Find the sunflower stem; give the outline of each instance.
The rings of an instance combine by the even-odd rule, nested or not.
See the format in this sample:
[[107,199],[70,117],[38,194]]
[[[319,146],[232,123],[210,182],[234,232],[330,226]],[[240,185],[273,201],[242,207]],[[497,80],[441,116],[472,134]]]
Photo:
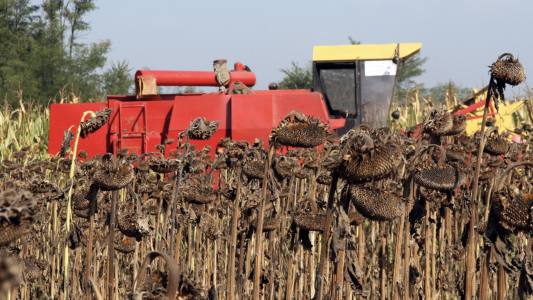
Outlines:
[[[176,225],[176,219],[177,201],[178,193],[180,185],[182,178],[183,170],[189,149],[189,135],[188,130],[185,132],[186,140],[184,152],[182,158],[182,163],[180,164],[180,168],[178,172],[178,176],[175,183],[174,190],[171,196],[171,200],[170,207],[172,207],[171,216],[171,232],[169,250],[169,254],[172,255],[174,248],[174,240]],[[187,250],[190,251],[190,249]]]
[[[69,260],[68,257],[69,253],[68,246],[68,241],[70,233],[71,213],[71,199],[73,187],[73,180],[75,169],[77,148],[81,131],[81,127],[78,127],[77,130],[76,139],[74,144],[73,155],[70,170],[69,177],[71,181],[68,195],[67,208],[67,215],[65,227],[66,227],[65,239],[64,256],[64,300],[68,299],[68,264]],[[85,119],[86,115],[90,114],[91,116],[96,117],[95,113],[91,111],[86,111],[83,115],[81,119],[81,123]]]

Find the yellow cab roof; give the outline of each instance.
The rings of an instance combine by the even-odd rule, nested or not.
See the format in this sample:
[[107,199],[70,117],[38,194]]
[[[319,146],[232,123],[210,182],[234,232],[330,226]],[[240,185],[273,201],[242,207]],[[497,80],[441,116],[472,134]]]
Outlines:
[[[367,60],[392,59],[399,44],[366,44],[364,45],[349,45],[327,46],[315,46],[313,52],[313,61],[336,61],[359,60]],[[400,43],[399,45],[400,59],[404,60],[419,52],[422,45],[422,43]]]

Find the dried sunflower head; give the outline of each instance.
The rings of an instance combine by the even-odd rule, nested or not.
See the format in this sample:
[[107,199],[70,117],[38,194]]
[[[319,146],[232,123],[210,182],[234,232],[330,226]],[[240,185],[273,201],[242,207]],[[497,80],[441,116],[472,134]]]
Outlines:
[[318,231],[323,232],[326,226],[326,214],[298,214],[293,217],[293,221],[298,228],[305,230],[314,231]]
[[[443,148],[437,145],[430,145],[418,154],[419,156],[415,157],[413,162],[414,174],[414,180],[419,185],[430,189],[450,191],[458,187],[464,183],[466,179],[465,174],[454,164],[445,163],[446,154]],[[432,148],[436,148],[441,153],[437,164],[433,160],[433,155],[424,152]],[[421,155],[423,159],[418,159]]]
[[432,108],[428,111],[427,116],[422,125],[423,132],[429,134],[433,136],[438,136],[446,134],[453,126],[453,122],[451,114],[447,111],[445,109],[439,110],[435,108]]
[[502,222],[507,225],[514,228],[527,231],[530,230],[531,217],[530,214],[531,202],[526,202],[521,193],[515,193],[508,187],[495,192],[493,195],[493,204],[492,206],[495,213]]
[[205,172],[209,163],[208,158],[209,160],[209,155],[199,155],[201,156],[197,156],[193,157],[192,161],[187,165],[188,167],[187,171],[192,174],[201,174]]
[[74,134],[68,129],[64,131],[63,139],[59,156],[62,157],[66,156],[70,148],[70,144],[73,140],[74,138]]
[[514,86],[519,84],[524,81],[526,77],[524,69],[518,59],[514,59],[513,55],[509,53],[503,53],[490,67],[491,80],[488,93],[494,100],[494,105],[497,111],[499,102],[505,100],[504,90],[505,90],[507,84]]
[[141,215],[131,212],[126,212],[118,218],[118,227],[121,232],[125,235],[129,237],[141,238],[150,234],[149,222],[149,218],[147,216]]
[[31,182],[28,187],[29,191],[33,193],[40,193],[55,192],[59,192],[60,190],[56,183],[46,180],[42,180],[40,176],[35,176],[31,181]]
[[413,155],[415,154],[416,144],[416,140],[413,138],[403,138],[401,141],[402,154],[403,154],[406,159],[409,159]]
[[368,134],[372,131],[372,129],[369,125],[365,124],[362,124],[358,126],[357,127],[350,130],[341,136],[339,140],[339,144],[341,148],[344,148],[357,133]]
[[265,172],[266,158],[258,149],[254,149],[252,148],[247,151],[245,160],[244,165],[242,171],[248,178],[261,179],[263,178]]
[[452,124],[453,122],[452,128],[445,134],[448,135],[456,135],[461,133],[465,130],[466,126],[466,122],[467,118],[466,115],[460,114],[455,114],[453,115],[452,116]]
[[502,132],[500,135],[498,132],[498,127],[490,127],[486,133],[486,142],[483,151],[493,155],[500,155],[504,154],[508,151],[510,146],[508,140],[509,132]]
[[494,212],[503,223],[513,228],[528,231],[531,229],[531,208],[533,204],[533,195],[521,192],[516,186],[508,183],[509,178],[512,174],[511,171],[520,166],[533,166],[533,162],[518,162],[520,163],[515,163],[506,168],[502,175],[500,177],[492,196],[493,202],[492,208]]
[[497,80],[510,85],[515,86],[523,82],[526,78],[525,72],[523,67],[517,58],[516,60],[513,55],[509,53],[504,53],[499,57],[497,61],[493,63],[490,67],[491,76]]
[[448,160],[456,162],[465,160],[465,153],[463,149],[457,145],[455,144],[450,144],[446,145],[446,157]]
[[488,166],[498,168],[503,162],[500,157],[495,157],[493,158],[488,158],[486,162]]
[[441,192],[437,190],[429,189],[422,186],[421,188],[420,186],[420,194],[422,198],[426,201],[433,203],[443,203],[447,198],[447,196],[445,192]]
[[284,178],[289,176],[293,176],[295,172],[299,165],[299,161],[294,157],[290,157],[283,155],[277,158],[275,162],[275,169],[278,175]]
[[138,171],[147,172],[150,168],[150,162],[148,161],[139,161],[138,163],[137,161],[136,167]]
[[217,147],[221,148],[225,148],[228,147],[233,144],[233,141],[229,138],[222,138],[224,139],[220,138],[222,139],[218,142]]
[[489,180],[494,175],[494,171],[490,169],[486,170],[482,170],[480,171],[479,180],[480,182]]
[[216,199],[216,192],[212,186],[204,184],[198,177],[192,179],[193,183],[187,185],[181,188],[183,196],[185,201],[190,203],[203,204],[210,203]]
[[331,185],[333,180],[331,175],[330,172],[324,171],[322,171],[317,175],[316,182],[323,185]]
[[[357,134],[347,143],[341,154],[342,164],[340,165],[339,172],[340,177],[352,183],[360,183],[375,180],[383,179],[396,171],[402,160],[402,150],[399,144],[393,139],[387,139],[387,142],[376,147],[366,147],[371,150],[367,153],[362,153],[361,147],[355,148],[351,142],[360,135]],[[362,140],[366,139],[363,133]]]
[[0,192],[0,246],[5,246],[25,235],[30,232],[32,223],[34,222],[34,218],[37,213],[37,202],[29,191],[21,191],[19,192],[14,189],[8,189]]
[[[168,159],[161,156],[161,157],[150,156],[147,161],[151,170],[157,173],[163,174],[172,172],[178,170],[181,163],[181,161],[176,159]],[[143,167],[142,163],[140,167]],[[141,163],[140,161],[139,164]]]
[[294,173],[296,177],[297,178],[302,179],[306,179],[311,177],[312,173],[309,169],[296,169]]
[[192,121],[188,129],[189,137],[194,140],[207,140],[217,131],[220,121],[210,121],[205,118],[197,118],[193,121]]
[[355,156],[371,152],[375,148],[374,139],[370,135],[363,133],[355,133],[350,139],[345,146],[349,154]]
[[93,175],[93,180],[96,185],[101,189],[105,191],[113,190],[117,190],[122,188],[132,182],[135,176],[133,165],[124,159],[117,162],[117,160],[112,153],[108,153],[105,155],[110,157],[110,160],[98,168]]
[[403,199],[394,192],[390,192],[387,188],[383,189],[379,189],[365,186],[360,184],[352,185],[350,189],[350,198],[358,212],[368,219],[378,221],[388,221],[400,217],[405,206]]
[[310,116],[306,116],[295,110],[294,110],[282,119],[277,127],[273,129],[269,137],[270,141],[276,148],[280,148],[283,146],[299,147],[308,148],[318,146],[325,142],[327,138],[332,134],[328,132],[329,126],[328,128],[324,122],[321,122],[319,118],[314,118]]
[[80,123],[80,136],[84,139],[91,133],[95,132],[108,122],[113,111],[112,109],[108,108],[104,108],[97,112],[95,117],[91,116],[87,121]]

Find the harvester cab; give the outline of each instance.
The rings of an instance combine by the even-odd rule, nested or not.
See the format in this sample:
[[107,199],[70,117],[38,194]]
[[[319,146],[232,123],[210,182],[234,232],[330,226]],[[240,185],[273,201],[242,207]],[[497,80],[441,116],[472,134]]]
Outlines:
[[[78,149],[88,151],[88,157],[107,152],[117,154],[120,149],[128,149],[130,153],[142,154],[156,151],[162,145],[176,139],[198,117],[219,122],[217,131],[209,140],[192,142],[200,149],[208,144],[214,150],[221,139],[230,138],[236,141],[246,140],[252,143],[258,138],[262,138],[267,146],[270,132],[283,117],[295,109],[306,115],[317,117],[329,124],[330,128],[341,134],[359,124],[366,123],[372,126],[383,126],[387,124],[392,98],[398,63],[418,52],[422,44],[390,44],[380,45],[315,46],[313,55],[314,90],[277,90],[275,85],[271,85],[268,90],[251,89],[256,83],[255,75],[249,68],[238,62],[234,64],[233,70],[229,70],[226,60],[216,60],[213,64],[214,71],[166,71],[138,70],[135,75],[135,95],[109,95],[106,102],[51,104],[49,148],[49,155],[56,155],[60,150],[63,134],[73,124],[78,124],[85,111],[97,112],[107,107],[113,111],[108,122],[99,130],[79,142]],[[207,86],[218,87],[218,92],[202,93],[160,94],[158,88],[164,86]],[[166,156],[176,146],[176,141],[164,148]]]
[[313,56],[313,77],[314,91],[322,93],[327,105],[328,113],[331,118],[346,118],[345,126],[338,129],[336,133],[341,134],[360,124],[367,124],[371,126],[384,126],[388,123],[390,109],[393,99],[397,72],[399,64],[420,51],[422,43],[404,43],[398,44],[323,46],[315,46]]

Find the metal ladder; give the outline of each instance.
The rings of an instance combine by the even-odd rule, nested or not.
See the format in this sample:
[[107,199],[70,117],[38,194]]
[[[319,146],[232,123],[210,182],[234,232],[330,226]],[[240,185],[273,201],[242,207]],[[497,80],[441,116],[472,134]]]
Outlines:
[[[117,145],[119,149],[122,148],[123,138],[125,137],[142,136],[142,149],[143,153],[147,153],[147,108],[145,103],[139,104],[128,104],[120,103],[118,108],[119,120],[119,132],[118,141]],[[134,107],[141,107],[141,113],[144,114],[144,131],[129,131],[123,132],[122,116],[122,109],[128,108],[132,108]],[[115,150],[118,151],[118,149]]]

